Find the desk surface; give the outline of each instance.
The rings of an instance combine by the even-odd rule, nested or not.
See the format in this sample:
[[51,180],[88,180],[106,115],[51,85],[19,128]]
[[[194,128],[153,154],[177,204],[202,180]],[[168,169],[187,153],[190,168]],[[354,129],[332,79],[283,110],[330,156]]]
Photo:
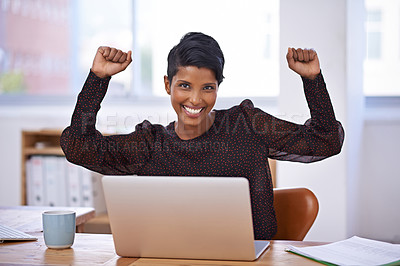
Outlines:
[[80,228],[89,220],[95,217],[95,212],[93,208],[87,207],[63,207],[29,206],[16,206],[10,207],[0,206],[0,223],[16,229],[20,230],[29,234],[42,232],[42,214],[44,211],[59,210],[72,210],[76,212],[76,220],[77,232],[80,232],[79,228]]
[[20,242],[11,242],[0,244],[0,262],[5,264],[9,263],[15,265],[29,264],[30,265],[56,264],[79,265],[163,265],[203,265],[201,266],[210,265],[272,265],[276,266],[283,265],[294,265],[298,266],[307,265],[321,265],[321,264],[294,254],[285,251],[286,245],[305,246],[310,246],[324,243],[313,242],[289,241],[271,241],[271,245],[261,256],[257,261],[251,262],[225,261],[189,260],[167,259],[133,258],[122,258],[116,255],[111,234],[76,234],[75,241],[71,249],[57,250],[49,249],[45,246],[42,233],[36,233],[38,241]]
[[[46,210],[57,209],[56,207],[34,207],[30,206],[4,207],[0,207],[0,223],[13,227],[38,237],[38,241],[7,242],[0,244],[0,264],[27,265],[59,264],[76,265],[183,265],[272,265],[276,266],[283,265],[321,265],[321,264],[294,254],[289,253],[285,251],[286,245],[303,246],[310,246],[324,243],[313,242],[291,241],[271,241],[271,245],[261,256],[256,262],[219,261],[195,260],[160,259],[139,258],[122,258],[116,255],[113,242],[112,235],[108,234],[83,234],[77,233],[72,248],[61,250],[55,250],[49,249],[45,246],[43,238],[41,213]],[[77,226],[82,225],[94,216],[94,210],[91,208],[62,208],[65,209],[74,209],[77,213]]]

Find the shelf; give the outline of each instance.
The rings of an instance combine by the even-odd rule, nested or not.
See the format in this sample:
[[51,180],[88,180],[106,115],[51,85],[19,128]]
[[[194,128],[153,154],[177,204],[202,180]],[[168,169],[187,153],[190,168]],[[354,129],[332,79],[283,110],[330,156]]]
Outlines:
[[36,155],[55,155],[64,156],[64,153],[60,147],[47,147],[43,148],[25,148],[24,151],[23,150],[25,156]]
[[22,156],[21,161],[22,162],[21,169],[21,202],[23,206],[27,203],[26,192],[26,162],[30,156],[37,155],[44,155],[65,156],[60,146],[60,137],[63,130],[57,129],[45,129],[43,130],[34,131],[32,130],[25,130],[21,132],[22,149],[21,152]]

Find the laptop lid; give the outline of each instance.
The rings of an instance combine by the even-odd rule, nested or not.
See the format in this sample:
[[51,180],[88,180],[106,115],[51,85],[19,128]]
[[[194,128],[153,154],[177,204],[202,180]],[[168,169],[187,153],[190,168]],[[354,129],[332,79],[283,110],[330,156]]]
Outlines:
[[268,246],[269,241],[258,241],[255,246],[252,219],[248,179],[243,178],[217,177],[170,177],[142,176],[104,176],[103,185],[110,224],[116,251],[118,255],[128,257],[184,258],[189,259],[246,260],[255,260]]

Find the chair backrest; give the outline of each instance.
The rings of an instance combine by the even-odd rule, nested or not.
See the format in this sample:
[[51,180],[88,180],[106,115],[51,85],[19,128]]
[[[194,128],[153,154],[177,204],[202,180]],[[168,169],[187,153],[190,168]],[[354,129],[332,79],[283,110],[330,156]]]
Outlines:
[[319,208],[318,200],[313,192],[306,188],[274,188],[274,205],[277,221],[277,233],[273,238],[273,239],[302,241],[314,222],[317,216]]

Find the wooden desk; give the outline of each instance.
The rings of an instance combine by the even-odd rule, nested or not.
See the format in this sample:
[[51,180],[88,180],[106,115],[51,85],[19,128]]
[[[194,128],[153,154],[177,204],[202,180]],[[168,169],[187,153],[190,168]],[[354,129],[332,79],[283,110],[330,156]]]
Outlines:
[[76,234],[74,243],[71,248],[62,250],[55,250],[49,249],[45,246],[42,233],[34,233],[38,237],[38,241],[20,242],[11,242],[0,244],[0,262],[6,264],[19,265],[26,264],[33,265],[54,264],[81,265],[160,265],[183,265],[187,266],[192,265],[249,265],[272,265],[276,266],[283,265],[297,265],[295,266],[321,265],[321,264],[294,254],[284,251],[287,245],[304,246],[310,246],[325,243],[293,241],[271,241],[271,245],[261,256],[256,262],[222,261],[194,260],[162,259],[136,258],[122,258],[116,255],[111,234]]
[[29,234],[34,233],[39,233],[43,231],[42,222],[42,214],[44,211],[59,210],[71,210],[76,212],[76,222],[77,232],[83,232],[83,227],[86,222],[91,219],[95,217],[95,212],[93,208],[85,207],[63,207],[29,206],[16,206],[10,207],[0,206],[0,223],[16,229],[20,230]]

